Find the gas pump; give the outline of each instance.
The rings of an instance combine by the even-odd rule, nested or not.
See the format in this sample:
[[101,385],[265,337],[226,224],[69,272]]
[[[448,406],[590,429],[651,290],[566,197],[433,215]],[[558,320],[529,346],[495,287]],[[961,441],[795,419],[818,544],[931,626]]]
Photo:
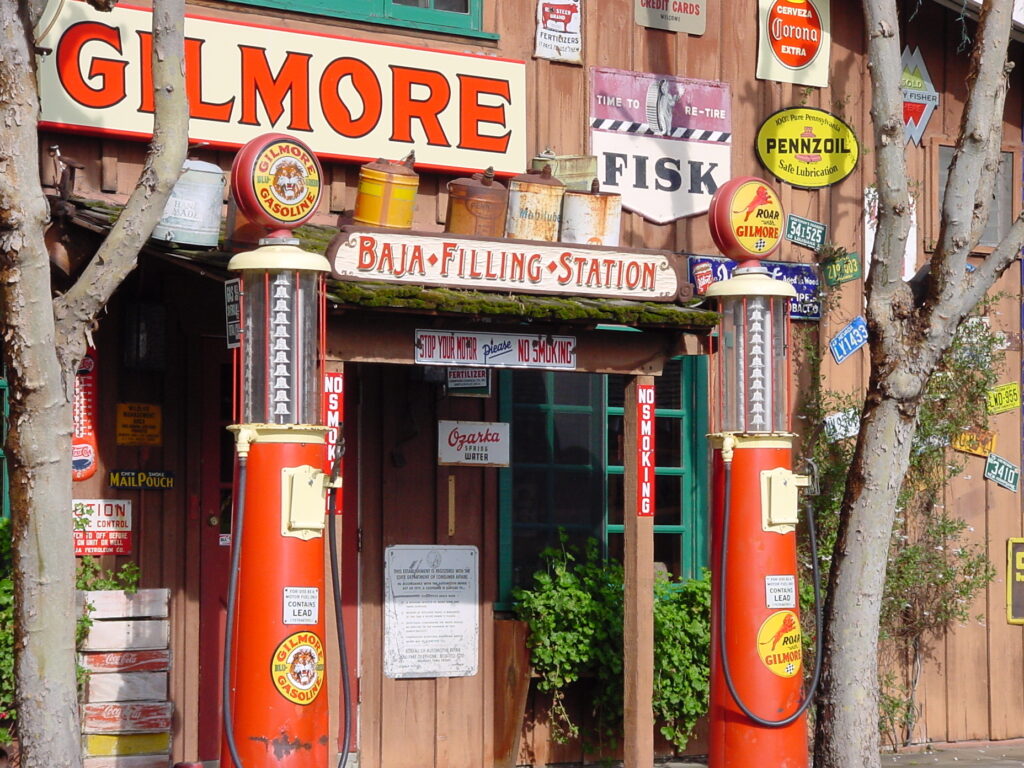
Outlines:
[[222,764],[226,768],[323,768],[328,762],[328,698],[326,688],[324,607],[325,593],[324,548],[327,491],[337,483],[329,474],[321,409],[325,314],[324,275],[330,270],[326,258],[300,250],[290,231],[313,215],[320,195],[322,174],[315,156],[302,143],[279,133],[257,137],[239,151],[232,169],[232,187],[240,212],[271,230],[256,250],[235,255],[227,267],[241,277],[241,339],[237,395],[241,422],[229,428],[234,434],[237,454],[236,499],[226,634]]
[[789,301],[797,295],[791,284],[772,278],[760,262],[780,245],[784,215],[777,194],[762,180],[750,177],[731,180],[717,191],[708,214],[712,235],[723,254],[739,263],[730,278],[710,284],[705,295],[717,300],[721,317],[712,391],[719,393],[712,434],[712,642],[709,768],[748,768],[769,764],[776,768],[806,768],[808,761],[806,711],[818,679],[818,660],[807,695],[802,695],[803,667],[796,547],[798,488],[809,480],[792,472],[792,438],[790,420]]

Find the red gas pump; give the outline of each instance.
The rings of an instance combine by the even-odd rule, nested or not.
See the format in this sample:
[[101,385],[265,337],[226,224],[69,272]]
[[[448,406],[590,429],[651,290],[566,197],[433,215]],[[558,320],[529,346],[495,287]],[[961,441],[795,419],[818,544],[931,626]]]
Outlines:
[[789,300],[797,295],[791,284],[771,278],[760,260],[774,251],[781,241],[784,216],[777,194],[761,179],[740,177],[722,186],[712,200],[709,216],[713,238],[723,254],[739,262],[731,278],[710,284],[705,295],[717,299],[721,316],[712,391],[719,393],[712,434],[712,666],[709,759],[710,768],[751,768],[768,764],[775,768],[806,768],[809,762],[805,711],[811,695],[802,696],[803,668],[796,547],[797,488],[808,481],[792,472],[792,439],[789,408]]
[[239,208],[248,218],[273,230],[255,251],[236,254],[227,266],[241,277],[241,335],[238,400],[242,422],[230,428],[235,435],[238,464],[225,656],[224,731],[221,765],[227,768],[323,768],[328,762],[328,698],[326,689],[324,607],[325,596],[324,541],[327,490],[334,483],[327,471],[326,432],[321,415],[325,309],[324,276],[330,269],[326,258],[299,250],[289,231],[312,216],[320,195],[322,174],[318,162],[306,146],[286,135],[270,134],[255,139],[239,151],[232,169],[232,189]]

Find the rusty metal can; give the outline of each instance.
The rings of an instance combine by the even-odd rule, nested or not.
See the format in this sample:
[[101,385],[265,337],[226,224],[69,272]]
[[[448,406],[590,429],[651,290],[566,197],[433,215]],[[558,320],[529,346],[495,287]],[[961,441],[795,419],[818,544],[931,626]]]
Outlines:
[[508,202],[508,192],[502,184],[494,180],[494,168],[489,166],[483,174],[478,173],[469,178],[461,178],[450,181],[447,186],[449,194],[446,216],[446,233],[499,238],[503,236]]
[[557,241],[561,219],[561,204],[565,189],[564,185],[551,175],[550,166],[546,166],[541,172],[531,171],[512,178],[509,183],[508,196],[508,208],[505,226],[505,237],[529,240]]
[[562,205],[562,219],[559,239],[564,242],[594,245],[619,246],[621,211],[621,195],[613,193],[603,193],[598,190],[598,181],[594,178],[590,192],[567,190],[564,195]]
[[413,169],[415,153],[411,153],[401,162],[387,161],[382,158],[361,167],[353,217],[355,221],[377,227],[410,229],[412,225],[419,178]]

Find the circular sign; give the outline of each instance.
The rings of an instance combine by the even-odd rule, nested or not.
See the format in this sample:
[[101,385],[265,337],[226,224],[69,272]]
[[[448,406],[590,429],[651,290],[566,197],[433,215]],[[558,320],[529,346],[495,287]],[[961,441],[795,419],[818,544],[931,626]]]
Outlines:
[[236,156],[231,169],[231,189],[239,210],[249,219],[265,226],[278,229],[293,229],[308,220],[315,212],[321,196],[323,174],[319,162],[305,144],[285,134],[265,134],[244,145]]
[[769,670],[780,677],[791,678],[800,672],[802,664],[802,638],[799,620],[795,612],[788,610],[774,612],[764,622],[758,631],[757,642],[758,655]]
[[324,651],[322,642],[314,632],[307,631],[292,634],[280,643],[273,654],[271,669],[274,686],[286,699],[300,705],[308,705],[316,699],[323,685],[324,679]]
[[767,37],[772,53],[781,64],[792,69],[799,69],[808,66],[816,57],[822,46],[823,30],[821,17],[812,0],[774,0],[769,9],[767,17]]
[[859,145],[852,128],[837,116],[820,109],[800,107],[781,110],[768,117],[758,130],[755,151],[762,165],[777,178],[795,187],[818,188],[832,185],[847,177],[855,169],[859,156]]
[[764,259],[779,247],[782,239],[785,215],[778,195],[764,180],[753,177],[740,177],[723,184],[715,193],[709,207],[709,224],[713,240],[723,255],[738,261]]

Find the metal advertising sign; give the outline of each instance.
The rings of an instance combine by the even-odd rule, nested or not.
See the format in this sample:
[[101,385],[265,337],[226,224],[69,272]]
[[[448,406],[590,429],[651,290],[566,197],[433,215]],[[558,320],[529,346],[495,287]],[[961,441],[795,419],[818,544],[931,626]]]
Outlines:
[[716,246],[723,255],[735,260],[761,259],[775,251],[781,242],[784,212],[777,194],[764,180],[753,177],[740,177],[729,181],[719,189],[713,197],[709,212],[709,228]]
[[241,341],[241,317],[240,313],[241,295],[241,278],[234,278],[225,281],[224,286],[225,314],[226,345],[228,349],[239,348]]
[[1012,624],[1024,624],[1024,538],[1008,538],[1007,543],[1007,568],[1006,573],[1007,595],[1007,621]]
[[834,286],[857,279],[862,277],[861,261],[858,252],[846,252],[825,260],[820,263],[826,284],[830,286]]
[[[771,277],[785,281],[792,285],[797,292],[797,299],[790,301],[790,318],[796,320],[821,320],[820,282],[814,267],[806,264],[762,260],[761,264],[767,268]],[[695,285],[706,284],[730,278],[737,262],[720,256],[689,255],[690,279]]]
[[94,475],[98,467],[97,459],[98,455],[96,431],[97,407],[97,360],[95,347],[90,346],[79,365],[74,381],[73,396],[72,473],[72,479],[76,481],[86,480]]
[[833,185],[847,177],[855,169],[859,156],[859,145],[852,128],[837,116],[819,109],[799,107],[780,110],[768,117],[760,127],[757,135],[755,150],[762,165],[777,178],[795,187],[814,189]]
[[860,432],[860,412],[855,408],[849,408],[827,415],[823,421],[824,433],[828,442],[836,442],[842,439],[855,436]]
[[315,213],[323,188],[323,172],[318,160],[304,143],[284,134],[269,133],[251,140],[238,152],[233,163],[230,178],[232,194],[239,208],[250,220],[272,228],[293,229],[308,220]]
[[993,432],[980,429],[972,429],[959,433],[952,438],[951,445],[955,450],[979,456],[986,457],[996,449],[997,435]]
[[[499,172],[520,173],[526,164],[525,62],[494,57],[385,43],[185,15],[185,64],[190,116],[189,139],[234,148],[272,129],[299,135],[320,158],[357,159],[405,156],[412,147],[423,166],[473,171],[492,166]],[[149,10],[119,6],[103,14],[82,2],[66,2],[37,45],[52,49],[55,55],[39,58],[42,124],[56,130],[86,130],[144,139],[151,136],[153,107],[151,80],[152,19]]]
[[1021,406],[1021,394],[1020,385],[1017,381],[997,386],[989,390],[987,394],[987,409],[990,414],[996,414],[1006,412],[1012,410]]
[[826,241],[828,228],[825,224],[798,216],[794,214],[787,214],[784,237],[795,244],[816,251],[822,247]]
[[351,230],[340,233],[331,241],[326,254],[335,276],[342,280],[366,280],[531,293],[543,293],[669,302],[678,296],[681,281],[676,270],[676,257],[666,252],[647,251],[625,252],[612,248],[476,238],[470,239],[454,235],[433,236],[392,232]]
[[868,339],[866,320],[862,315],[855,318],[834,337],[829,342],[829,348],[837,364],[842,363],[858,349],[866,343]]
[[551,336],[544,334],[476,333],[456,331],[441,331],[417,329],[415,333],[415,363],[428,365],[479,366],[506,368],[529,368],[559,370],[572,370],[576,368],[576,338],[572,336]]
[[582,11],[581,0],[537,0],[536,29],[534,57],[570,63],[582,63]]
[[902,66],[901,85],[903,96],[903,112],[905,143],[912,141],[920,146],[924,131],[933,113],[938,106],[940,97],[933,84],[919,47],[912,49],[905,47],[901,58]]
[[1020,472],[1019,468],[1008,460],[991,452],[987,458],[984,471],[984,477],[1009,490],[1016,493],[1018,491]]
[[72,506],[73,515],[76,521],[76,528],[73,533],[76,556],[111,554],[123,555],[132,553],[132,505],[130,500],[116,499],[73,499]]
[[173,472],[160,470],[110,470],[108,476],[108,485],[112,488],[136,490],[166,490],[175,488],[175,476]]
[[634,20],[637,25],[653,28],[663,29],[695,35],[703,35],[706,29],[707,11],[706,0],[634,0]]
[[438,465],[467,465],[497,467],[509,466],[510,444],[508,423],[488,422],[438,421]]
[[655,472],[654,468],[655,444],[655,385],[637,385],[637,417],[636,450],[637,464],[636,517],[655,517]]
[[465,368],[449,368],[446,372],[446,381],[447,393],[452,396],[471,397],[489,397],[491,393],[491,383],[490,370],[486,368]]
[[[343,456],[344,438],[342,432],[344,421],[344,373],[339,371],[329,371],[324,373],[323,406],[324,424],[329,428],[325,438],[327,462],[332,474],[337,461],[339,474],[344,471],[344,460]],[[337,514],[343,514],[343,493],[336,492],[334,498],[334,509]]]
[[116,444],[124,446],[158,446],[162,444],[162,410],[159,405],[147,403],[116,403]]
[[657,223],[664,223],[707,211],[714,192],[731,177],[731,115],[729,86],[725,83],[596,67],[591,67],[591,152],[598,156],[600,191],[621,193],[623,207]]
[[759,0],[758,7],[759,30],[756,78],[825,88],[828,84],[831,37],[829,0]]

